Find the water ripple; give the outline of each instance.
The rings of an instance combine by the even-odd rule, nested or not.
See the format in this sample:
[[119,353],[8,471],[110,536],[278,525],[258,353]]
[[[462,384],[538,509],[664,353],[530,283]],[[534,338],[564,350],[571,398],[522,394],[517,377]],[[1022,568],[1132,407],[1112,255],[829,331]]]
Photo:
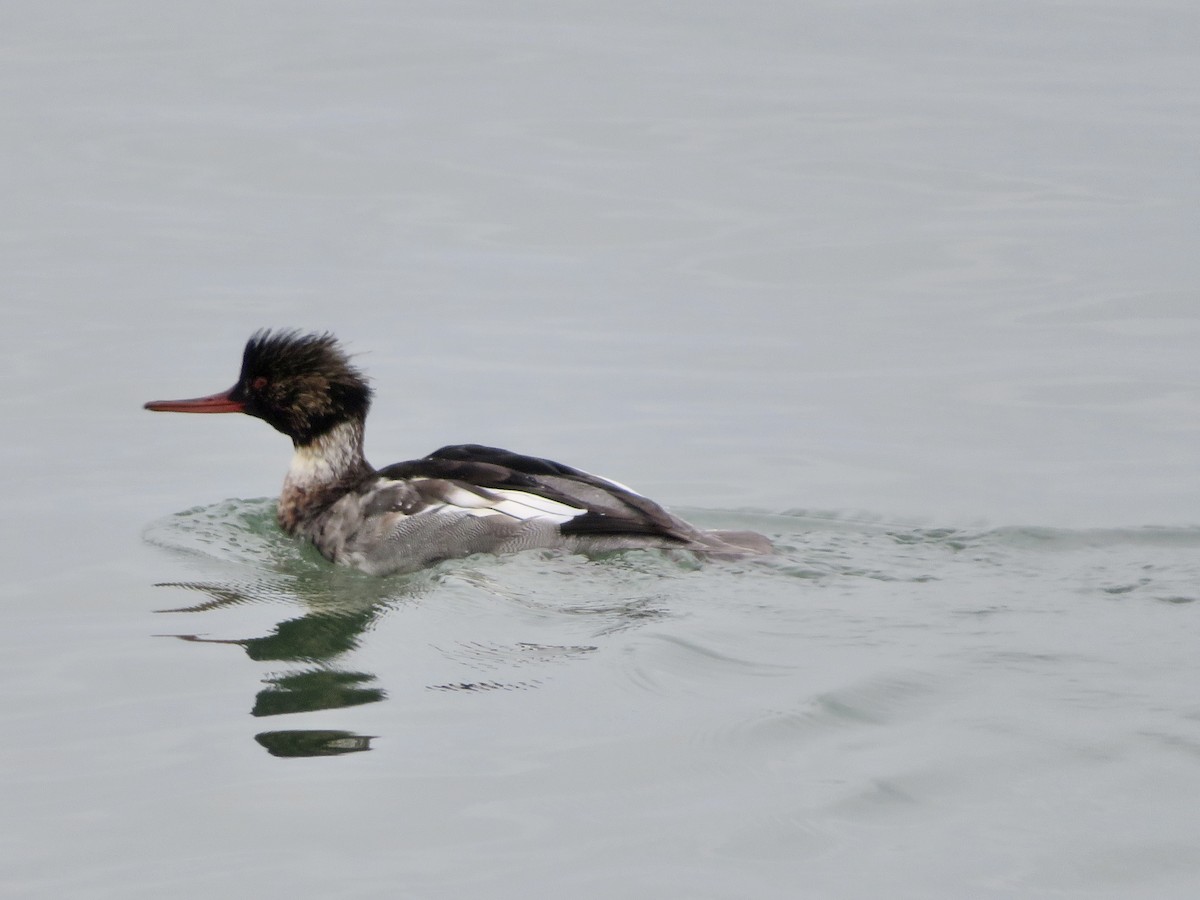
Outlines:
[[746,731],[752,733],[754,740],[792,741],[800,735],[814,737],[849,727],[882,726],[913,718],[932,705],[937,698],[947,690],[946,682],[939,676],[913,671],[903,671],[887,676],[881,676],[814,695],[797,709],[771,712],[745,724]]

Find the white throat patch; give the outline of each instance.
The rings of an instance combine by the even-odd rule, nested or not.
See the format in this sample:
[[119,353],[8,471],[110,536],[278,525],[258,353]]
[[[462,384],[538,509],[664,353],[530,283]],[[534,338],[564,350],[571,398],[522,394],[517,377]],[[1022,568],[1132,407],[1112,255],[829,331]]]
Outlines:
[[307,486],[333,483],[361,465],[363,432],[360,423],[348,422],[337,425],[330,431],[309,444],[296,447],[291,462],[284,485]]

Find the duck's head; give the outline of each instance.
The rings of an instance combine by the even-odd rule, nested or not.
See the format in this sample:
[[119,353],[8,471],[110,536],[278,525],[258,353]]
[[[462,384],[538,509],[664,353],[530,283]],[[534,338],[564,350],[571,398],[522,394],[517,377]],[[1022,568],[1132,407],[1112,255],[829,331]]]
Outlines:
[[371,393],[366,377],[355,367],[332,335],[263,330],[252,335],[245,347],[240,375],[236,384],[225,392],[195,399],[149,402],[144,405],[148,410],[196,413],[243,413],[260,418],[301,445],[309,443],[343,422],[364,420],[369,408]]

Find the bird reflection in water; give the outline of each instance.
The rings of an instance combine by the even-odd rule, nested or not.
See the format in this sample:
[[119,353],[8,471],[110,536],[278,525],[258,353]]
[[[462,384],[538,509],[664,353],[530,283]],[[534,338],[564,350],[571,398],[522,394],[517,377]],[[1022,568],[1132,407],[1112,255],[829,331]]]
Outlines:
[[[337,658],[357,648],[361,635],[385,608],[378,598],[367,598],[363,603],[320,604],[298,617],[278,622],[269,635],[239,639],[215,639],[193,634],[169,635],[190,642],[234,645],[241,647],[250,659],[260,662],[286,662],[303,667],[263,679],[266,686],[258,692],[251,713],[255,718],[349,707],[377,702],[387,697],[373,674],[339,668]],[[283,757],[338,755],[369,750],[372,737],[336,730],[284,730],[259,733],[254,739],[272,755]],[[210,598],[198,604],[159,611],[165,613],[199,613],[263,600],[264,592],[275,593],[268,587],[225,583],[169,582],[155,585],[201,592]]]

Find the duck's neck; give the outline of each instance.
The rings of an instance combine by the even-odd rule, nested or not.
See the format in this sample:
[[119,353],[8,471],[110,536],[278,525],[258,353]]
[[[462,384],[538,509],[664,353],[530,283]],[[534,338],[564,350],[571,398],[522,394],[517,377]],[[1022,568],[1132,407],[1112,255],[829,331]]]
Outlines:
[[285,479],[278,507],[279,523],[286,532],[293,533],[306,521],[358,485],[373,472],[363,453],[364,422],[359,418],[339,424],[329,431],[304,444],[296,444],[290,468]]

